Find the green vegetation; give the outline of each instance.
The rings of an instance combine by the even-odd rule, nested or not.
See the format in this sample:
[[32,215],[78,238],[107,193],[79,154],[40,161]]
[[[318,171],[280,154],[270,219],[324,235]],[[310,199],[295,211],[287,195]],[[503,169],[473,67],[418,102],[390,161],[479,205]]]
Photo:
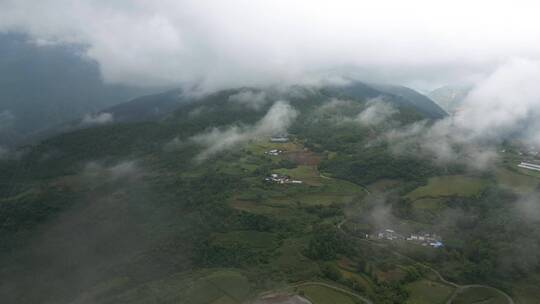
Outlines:
[[348,295],[330,288],[324,286],[316,285],[309,285],[307,286],[302,286],[298,288],[301,293],[305,297],[310,300],[314,304],[356,304],[355,300]]
[[275,172],[283,175],[287,175],[294,179],[301,180],[310,185],[318,186],[322,185],[322,178],[320,176],[316,167],[310,166],[301,165],[293,169],[287,169],[283,168],[283,169],[274,170]]
[[[0,292],[6,303],[161,303],[240,304],[264,291],[295,288],[315,303],[359,303],[349,292],[367,297],[377,304],[444,303],[454,290],[421,263],[437,269],[447,279],[460,284],[485,284],[499,288],[520,299],[537,299],[540,224],[516,205],[522,194],[536,195],[538,180],[505,167],[506,162],[485,173],[469,172],[459,165],[438,165],[415,153],[397,154],[377,137],[396,125],[361,126],[346,120],[337,124],[335,120],[357,114],[365,107],[364,99],[354,99],[342,109],[325,110],[321,107],[329,97],[330,92],[305,92],[311,100],[291,98],[291,102],[301,113],[291,129],[291,141],[283,144],[269,143],[265,137],[239,143],[205,159],[197,158],[204,147],[193,144],[192,136],[209,130],[234,125],[246,127],[259,121],[265,112],[229,106],[226,92],[206,97],[204,107],[200,103],[186,104],[177,112],[160,121],[118,124],[80,130],[54,137],[28,149],[19,160],[0,161]],[[413,233],[435,233],[441,236],[445,247],[435,249],[417,242],[378,240],[377,232],[392,228],[405,237]],[[302,180],[303,184],[281,184],[264,181],[272,173],[281,173]],[[405,111],[396,114],[396,123],[415,121],[419,114]],[[483,290],[469,289],[459,297],[473,298]],[[276,157],[265,154],[270,149],[281,149],[286,151]],[[324,282],[335,289],[308,282]]]
[[420,280],[415,282],[407,284],[406,287],[410,294],[410,296],[406,303],[409,304],[445,304],[450,297],[454,290],[454,288],[444,284],[427,280]]
[[443,176],[430,178],[427,185],[416,189],[406,196],[414,200],[420,198],[430,197],[453,196],[469,197],[478,195],[486,187],[488,182],[482,179],[464,176],[462,175],[456,175],[452,176]]
[[527,193],[533,191],[540,185],[540,181],[536,178],[521,174],[516,171],[505,168],[500,168],[496,170],[495,174],[497,181],[501,186],[506,187],[517,192],[522,193]]
[[245,231],[234,231],[226,233],[216,233],[212,235],[212,245],[225,247],[234,246],[244,246],[252,248],[261,249],[267,249],[272,248],[276,246],[276,238],[273,234],[265,232],[261,232],[250,230]]
[[226,303],[237,304],[241,304],[249,297],[250,291],[250,285],[246,277],[236,271],[228,270],[205,270],[194,273],[177,274],[168,278],[150,283],[125,292],[114,297],[117,302],[130,303],[171,302],[202,304]]
[[504,304],[508,303],[505,297],[497,292],[491,289],[480,287],[474,287],[472,288],[468,288],[462,292],[459,293],[454,300],[453,303],[458,304],[471,304],[476,303],[499,304]]

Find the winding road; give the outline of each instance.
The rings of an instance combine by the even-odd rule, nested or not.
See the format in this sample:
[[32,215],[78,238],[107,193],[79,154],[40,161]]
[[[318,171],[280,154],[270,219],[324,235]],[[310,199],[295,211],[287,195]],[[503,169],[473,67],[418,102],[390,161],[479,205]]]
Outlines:
[[[444,278],[440,272],[432,267],[400,253],[395,251],[391,251],[396,255],[400,257],[422,266],[435,274],[440,282],[451,286],[455,288],[455,290],[445,304],[452,304],[456,297],[461,293],[470,288],[485,288],[490,289],[502,295],[507,300],[508,304],[515,304],[514,300],[508,294],[501,290],[487,285],[476,284],[462,285],[450,281]],[[375,304],[369,299],[346,289],[322,282],[310,281],[308,282],[301,282],[288,286],[292,288],[304,286],[322,286],[341,292],[357,299],[367,304]],[[342,225],[347,221],[344,219],[335,225],[342,231]],[[377,244],[375,244],[381,246],[383,245]],[[370,241],[364,240],[371,243]]]
[[511,297],[506,293],[501,290],[498,289],[490,286],[484,285],[479,285],[473,284],[471,285],[458,285],[458,286],[450,298],[446,303],[447,304],[452,304],[453,300],[461,293],[467,289],[472,288],[485,288],[490,289],[500,294],[506,298],[509,304],[515,304],[515,303]]
[[[491,286],[478,284],[462,285],[450,281],[444,278],[440,272],[432,267],[416,260],[408,256],[402,254],[396,251],[391,251],[396,255],[400,257],[422,266],[427,269],[434,273],[441,282],[445,284],[449,285],[455,288],[454,292],[451,296],[447,301],[446,304],[452,304],[455,298],[461,293],[470,288],[485,288],[490,289],[502,295],[508,302],[508,304],[515,304],[514,300],[508,294],[501,290]],[[347,221],[343,220],[337,224],[337,228],[341,230],[341,226]],[[367,242],[374,243],[367,240],[363,240]],[[377,244],[375,244],[381,246],[383,245]]]
[[455,289],[451,297],[447,300],[446,304],[451,304],[458,295],[467,289],[472,288],[485,288],[490,289],[500,294],[506,298],[509,304],[515,304],[514,300],[506,293],[499,289],[486,285],[476,284],[464,285],[460,285],[454,282],[449,281],[443,277],[439,271],[430,266],[423,263],[417,261],[407,256],[393,250],[393,253],[403,258],[418,264],[429,270],[435,274],[442,283],[449,285],[454,287]]

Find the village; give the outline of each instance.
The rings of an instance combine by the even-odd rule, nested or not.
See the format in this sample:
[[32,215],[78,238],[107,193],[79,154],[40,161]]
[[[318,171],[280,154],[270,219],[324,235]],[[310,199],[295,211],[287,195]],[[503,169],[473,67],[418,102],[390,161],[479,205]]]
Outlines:
[[403,241],[415,243],[424,246],[429,246],[433,248],[440,248],[444,246],[441,236],[434,233],[425,233],[411,234],[408,236],[404,236],[398,233],[391,229],[385,229],[373,235],[367,235],[367,238],[371,238],[375,239],[393,241]]
[[540,165],[535,164],[527,162],[520,162],[517,166],[524,169],[532,170],[536,171],[540,171]]
[[265,181],[278,184],[301,184],[304,182],[299,180],[294,180],[289,177],[289,176],[273,173],[268,177],[265,178]]
[[[266,182],[277,184],[303,184],[304,181],[291,179],[290,176],[274,173],[265,178]],[[278,134],[280,135],[275,135],[270,138],[270,142],[275,143],[285,143],[289,142],[289,137],[285,134]],[[286,150],[278,149],[271,149],[263,153],[270,156],[278,156],[283,154]]]
[[272,156],[278,156],[285,152],[284,150],[274,149],[272,149],[268,151],[263,152],[266,154]]
[[[515,166],[524,169],[536,171],[540,171],[540,164],[538,164],[540,154],[537,147],[533,146],[528,146],[522,145],[518,148],[517,153],[521,159],[520,163]],[[503,153],[507,153],[508,150],[504,149],[500,151]]]

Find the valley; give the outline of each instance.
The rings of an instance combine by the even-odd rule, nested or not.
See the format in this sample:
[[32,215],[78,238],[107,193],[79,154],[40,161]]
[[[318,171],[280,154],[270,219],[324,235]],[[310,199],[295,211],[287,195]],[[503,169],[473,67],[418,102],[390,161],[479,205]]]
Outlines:
[[[277,108],[298,117],[289,126],[279,118],[277,126],[267,127],[268,115],[277,110],[271,102],[262,110],[230,106],[228,97],[236,92],[221,92],[196,103],[186,103],[163,118],[147,121],[134,121],[82,129],[55,136],[29,148],[21,159],[1,162],[1,251],[0,294],[10,302],[33,303],[38,297],[45,303],[151,303],[240,304],[253,302],[266,293],[294,294],[315,304],[346,303],[536,303],[538,275],[529,265],[530,250],[512,252],[516,246],[531,244],[540,231],[537,223],[523,220],[515,205],[516,195],[536,193],[540,179],[517,168],[520,157],[509,145],[490,169],[472,170],[458,163],[437,164],[422,152],[396,154],[376,140],[394,128],[422,119],[413,107],[399,108],[386,123],[363,125],[353,120],[369,106],[363,96],[356,97],[340,91],[338,99],[327,91],[304,91],[302,97],[288,97],[291,106]],[[436,233],[444,246],[436,247],[403,239],[389,240],[370,236],[388,229],[407,237]],[[271,141],[272,132],[288,129],[288,138],[280,142]],[[511,264],[504,258],[514,254]]]
[[540,42],[539,1],[376,1],[146,0],[124,1],[80,0],[0,0],[0,304],[540,304]]

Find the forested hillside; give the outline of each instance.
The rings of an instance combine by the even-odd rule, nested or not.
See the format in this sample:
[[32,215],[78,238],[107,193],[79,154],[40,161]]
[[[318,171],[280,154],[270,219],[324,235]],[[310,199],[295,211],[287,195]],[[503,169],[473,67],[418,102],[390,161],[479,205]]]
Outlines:
[[[438,112],[432,115],[402,97],[359,84],[350,88],[327,88],[294,87],[286,90],[239,89],[223,91],[193,100],[180,102],[165,115],[148,114],[157,99],[168,105],[178,97],[176,92],[151,96],[103,112],[125,113],[127,119],[61,134],[20,150],[20,159],[0,160],[0,296],[8,303],[242,303],[256,300],[261,292],[288,291],[324,304],[324,295],[342,298],[344,303],[419,303],[428,294],[432,303],[445,303],[448,298],[483,295],[496,300],[505,292],[521,303],[531,303],[537,295],[540,224],[517,212],[515,202],[522,193],[536,193],[540,181],[536,175],[515,169],[517,151],[508,143],[503,156],[492,168],[472,169],[460,161],[441,162],[423,149],[420,142],[409,142],[398,150],[396,131],[415,126],[429,126],[445,115]],[[424,234],[438,235],[444,246],[436,247],[404,238]],[[497,289],[474,287],[459,295],[456,290],[469,284],[488,285]],[[398,236],[393,241],[379,235],[389,229]],[[518,188],[512,181],[516,179],[524,180]]]

